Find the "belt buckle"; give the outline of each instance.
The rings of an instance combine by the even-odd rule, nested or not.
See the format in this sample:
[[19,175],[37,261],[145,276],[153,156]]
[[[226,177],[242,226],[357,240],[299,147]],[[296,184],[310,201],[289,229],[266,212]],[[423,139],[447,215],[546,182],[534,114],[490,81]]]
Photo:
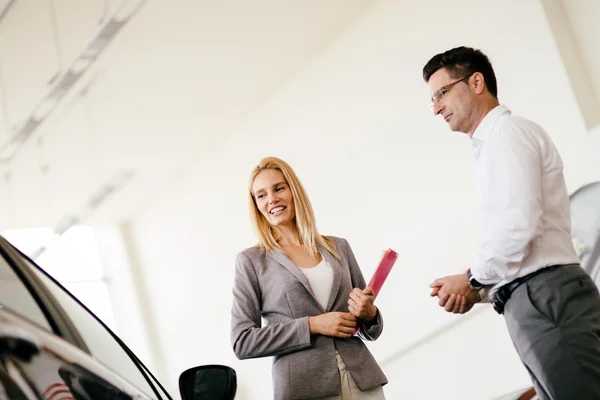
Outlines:
[[502,315],[504,310],[504,303],[500,302],[495,295],[493,302],[493,308],[498,314]]
[[499,314],[503,314],[504,309],[506,303],[510,297],[510,292],[507,293],[508,288],[505,286],[501,287],[496,293],[493,300],[493,307],[495,311]]

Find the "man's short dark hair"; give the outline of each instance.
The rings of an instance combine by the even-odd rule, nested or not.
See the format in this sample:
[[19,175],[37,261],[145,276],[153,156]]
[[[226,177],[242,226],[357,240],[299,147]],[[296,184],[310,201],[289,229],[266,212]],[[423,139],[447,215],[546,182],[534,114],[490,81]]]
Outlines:
[[423,77],[425,82],[429,82],[430,77],[436,72],[442,68],[446,68],[450,76],[454,79],[459,79],[473,74],[478,71],[483,75],[488,90],[493,96],[497,98],[497,83],[494,71],[490,62],[487,56],[479,50],[468,47],[461,46],[436,55],[430,59],[423,68]]

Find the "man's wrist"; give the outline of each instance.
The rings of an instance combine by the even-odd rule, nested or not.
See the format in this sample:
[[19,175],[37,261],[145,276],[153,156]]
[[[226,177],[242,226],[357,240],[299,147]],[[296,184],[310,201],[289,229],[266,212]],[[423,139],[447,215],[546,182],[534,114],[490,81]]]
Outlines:
[[479,291],[479,302],[484,303],[489,303],[490,301],[489,294],[491,287],[492,286],[486,285],[484,288]]
[[477,280],[476,279],[472,274],[471,272],[471,268],[470,267],[467,271],[467,277],[469,282],[471,286],[474,290],[479,291],[485,286]]

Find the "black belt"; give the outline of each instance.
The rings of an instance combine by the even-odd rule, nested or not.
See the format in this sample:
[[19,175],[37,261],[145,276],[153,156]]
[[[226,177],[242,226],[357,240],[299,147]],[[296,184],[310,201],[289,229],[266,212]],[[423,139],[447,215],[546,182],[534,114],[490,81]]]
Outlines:
[[535,276],[539,275],[543,273],[549,272],[561,266],[562,265],[555,265],[540,269],[529,274],[523,277],[518,278],[500,287],[494,296],[493,301],[493,307],[495,311],[499,314],[503,314],[505,305],[510,298],[513,292],[522,284]]

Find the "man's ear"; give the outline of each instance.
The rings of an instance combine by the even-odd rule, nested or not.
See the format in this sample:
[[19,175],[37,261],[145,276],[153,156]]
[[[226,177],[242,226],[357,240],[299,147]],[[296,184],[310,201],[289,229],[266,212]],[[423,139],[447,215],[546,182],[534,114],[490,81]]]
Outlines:
[[483,94],[486,89],[486,85],[485,80],[483,74],[479,72],[475,72],[470,79],[473,89],[477,95]]

